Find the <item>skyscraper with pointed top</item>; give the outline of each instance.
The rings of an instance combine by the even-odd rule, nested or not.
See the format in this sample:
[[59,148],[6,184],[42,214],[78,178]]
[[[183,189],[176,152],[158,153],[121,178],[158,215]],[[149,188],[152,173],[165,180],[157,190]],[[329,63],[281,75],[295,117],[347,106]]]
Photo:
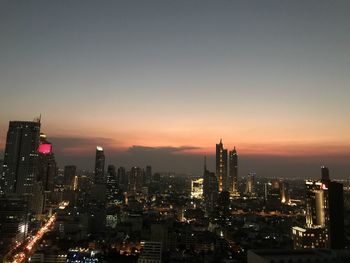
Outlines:
[[235,146],[233,150],[229,152],[229,191],[231,195],[232,196],[237,196],[238,194],[238,156]]
[[224,149],[222,141],[222,139],[220,139],[220,143],[216,145],[216,174],[218,181],[219,188],[219,192],[225,191],[228,190],[227,183],[228,183],[227,178],[228,173],[227,172],[227,166],[228,168],[227,161],[227,149]]

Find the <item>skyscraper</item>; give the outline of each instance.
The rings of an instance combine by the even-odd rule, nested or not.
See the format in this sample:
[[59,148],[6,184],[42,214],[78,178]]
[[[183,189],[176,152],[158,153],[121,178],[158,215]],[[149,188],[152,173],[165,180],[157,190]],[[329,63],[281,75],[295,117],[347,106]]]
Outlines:
[[66,165],[64,169],[64,184],[70,188],[73,188],[74,179],[76,175],[76,166],[74,165]]
[[221,139],[219,144],[216,144],[216,174],[218,181],[219,190],[220,192],[228,190],[227,189],[227,149],[224,149],[223,146],[222,139]]
[[232,197],[233,196],[237,196],[238,194],[238,184],[237,186],[238,180],[238,157],[237,152],[235,146],[233,150],[229,152],[229,181],[230,179],[229,191]]
[[97,146],[96,149],[95,169],[95,176],[94,183],[97,184],[105,183],[104,173],[105,161],[105,157],[103,148],[101,146]]
[[206,162],[206,157],[204,160],[203,186],[203,195],[207,212],[211,212],[214,208],[216,204],[218,197],[219,188],[218,187],[218,181],[216,175],[215,177],[215,173],[211,172],[207,169]]
[[129,190],[134,193],[137,192],[141,192],[142,188],[143,177],[144,171],[139,167],[132,167],[129,174]]
[[107,172],[107,201],[112,202],[116,199],[118,192],[118,180],[115,166],[113,165],[108,165]]
[[250,195],[254,195],[255,193],[255,176],[256,174],[252,172],[248,174],[246,181],[246,185],[245,194]]
[[35,121],[10,121],[7,136],[4,160],[4,175],[2,185],[5,194],[15,193],[20,195],[25,194],[32,194],[33,186],[37,176],[38,152],[37,152],[39,144],[40,128],[40,120]]
[[39,167],[37,180],[42,181],[44,190],[46,192],[52,192],[53,190],[54,185],[53,181],[57,171],[57,167],[54,154],[53,153],[52,148],[52,144],[46,140],[46,135],[42,134],[40,136],[40,144],[38,149],[39,159]]
[[329,248],[334,249],[343,249],[345,245],[344,228],[344,203],[343,188],[343,184],[336,182],[329,182],[328,188],[329,220],[328,226],[329,240]]
[[321,166],[321,177],[322,181],[329,181],[330,179],[329,175],[329,171],[328,167],[324,166]]
[[[329,180],[329,173],[328,169],[321,169],[321,175],[324,180],[314,181],[306,181],[306,227],[305,232],[307,233],[313,229],[318,229],[319,232],[322,239],[322,243],[317,240],[312,240],[311,244],[315,247],[323,248],[324,247],[335,249],[343,249],[345,244],[344,231],[344,209],[343,186],[341,183],[335,182]],[[294,237],[292,238],[296,240],[298,238]],[[295,233],[296,236],[299,233]]]
[[124,167],[119,167],[117,173],[118,177],[117,175],[119,182],[119,188],[123,191],[127,191],[129,183],[129,179],[126,173],[126,171]]

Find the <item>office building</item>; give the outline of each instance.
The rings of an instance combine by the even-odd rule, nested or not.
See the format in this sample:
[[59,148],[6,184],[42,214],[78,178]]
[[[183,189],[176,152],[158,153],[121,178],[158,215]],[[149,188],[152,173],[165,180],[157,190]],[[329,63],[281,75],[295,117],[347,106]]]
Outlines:
[[218,182],[220,192],[228,190],[227,189],[227,185],[228,181],[227,174],[228,170],[227,159],[228,158],[227,153],[227,149],[224,149],[223,144],[221,139],[219,144],[216,144],[216,174]]
[[32,194],[33,186],[37,176],[38,158],[38,153],[40,130],[40,120],[35,121],[10,121],[7,135],[4,159],[4,173],[2,185],[5,194],[9,194],[13,193],[21,195],[28,195]]
[[137,262],[140,263],[161,263],[162,261],[162,242],[148,241],[143,241],[145,242],[141,242],[142,250]]
[[107,172],[107,201],[109,202],[113,202],[117,199],[118,189],[119,191],[118,182],[119,184],[118,179],[116,169],[114,165],[108,165]]
[[203,197],[203,183],[204,179],[202,178],[198,178],[200,179],[192,179],[191,182],[191,198],[200,199],[204,198]]
[[321,248],[325,248],[327,245],[327,233],[325,228],[319,227],[306,228],[294,226],[292,229],[293,249],[302,249]]

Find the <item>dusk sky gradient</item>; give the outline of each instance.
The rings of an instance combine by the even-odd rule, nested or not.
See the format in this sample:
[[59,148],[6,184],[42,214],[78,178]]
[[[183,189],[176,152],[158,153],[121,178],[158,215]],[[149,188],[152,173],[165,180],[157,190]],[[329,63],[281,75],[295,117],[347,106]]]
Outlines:
[[[330,165],[331,175],[337,178],[349,178],[350,171],[350,1],[282,1],[198,1],[190,0],[160,1],[27,1],[1,0],[0,8],[0,151],[3,152],[9,120],[30,120],[42,113],[42,130],[53,143],[59,166],[75,162],[82,168],[92,168],[96,143],[105,147],[108,162],[124,166],[152,164],[155,170],[200,173],[204,154],[212,156],[220,137],[230,150],[235,145],[240,155],[240,177],[252,170],[263,176],[317,177],[322,164]],[[214,168],[214,159],[210,157],[210,169]]]

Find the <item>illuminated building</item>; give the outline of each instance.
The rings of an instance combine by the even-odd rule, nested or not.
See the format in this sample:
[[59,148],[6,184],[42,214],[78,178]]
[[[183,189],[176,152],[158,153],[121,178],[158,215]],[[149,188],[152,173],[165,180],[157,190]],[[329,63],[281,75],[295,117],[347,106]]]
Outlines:
[[95,168],[95,174],[94,183],[97,184],[101,184],[105,183],[105,174],[104,176],[105,168],[105,157],[103,148],[101,146],[97,146],[96,149]]
[[325,248],[326,246],[327,238],[327,234],[324,228],[320,227],[305,228],[294,226],[296,227],[292,227],[292,233],[293,245],[294,249],[318,248]]
[[280,181],[280,189],[281,199],[281,203],[290,203],[289,186],[290,185],[286,182],[282,181],[281,183]]
[[[344,231],[344,209],[343,186],[341,183],[334,182],[329,180],[328,167],[327,170],[322,169],[322,178],[326,180],[316,181],[306,181],[306,233],[308,233],[309,229],[321,229],[324,233],[324,243],[318,242],[319,248],[325,247],[335,249],[343,249],[345,244]],[[313,244],[317,244],[315,240]]]
[[196,180],[191,180],[191,198],[202,199],[203,197],[203,178],[200,178]]
[[235,146],[233,150],[229,152],[229,178],[230,180],[229,189],[231,196],[239,196],[238,189],[238,184],[237,186],[238,180],[238,157],[237,152]]
[[218,182],[219,190],[221,192],[227,190],[227,157],[227,149],[224,149],[223,146],[222,139],[221,139],[219,144],[216,144],[216,174]]
[[162,242],[148,241],[143,241],[145,242],[141,242],[142,250],[137,262],[140,263],[161,263],[162,261]]
[[107,201],[113,202],[113,201],[117,199],[118,189],[118,180],[115,166],[113,165],[108,165],[107,172]]
[[100,253],[101,255],[100,251],[84,249],[70,249],[67,254],[66,261],[68,263],[94,263],[101,262]]
[[328,220],[328,199],[326,195],[328,193],[324,190],[327,190],[325,184],[319,181],[306,181],[306,227],[325,227]]
[[33,183],[35,182],[37,174],[38,153],[40,130],[40,120],[35,121],[10,121],[7,135],[4,159],[4,174],[3,181],[1,184],[5,194],[15,193],[20,195],[25,194],[32,194]]
[[27,208],[27,204],[23,198],[13,197],[4,197],[0,199],[0,248],[8,248],[14,246],[14,242],[18,242],[23,240],[27,233],[28,227],[26,216]]
[[256,174],[252,172],[250,173],[249,173],[246,179],[246,183],[245,194],[248,195],[254,195],[255,193],[255,178]]

